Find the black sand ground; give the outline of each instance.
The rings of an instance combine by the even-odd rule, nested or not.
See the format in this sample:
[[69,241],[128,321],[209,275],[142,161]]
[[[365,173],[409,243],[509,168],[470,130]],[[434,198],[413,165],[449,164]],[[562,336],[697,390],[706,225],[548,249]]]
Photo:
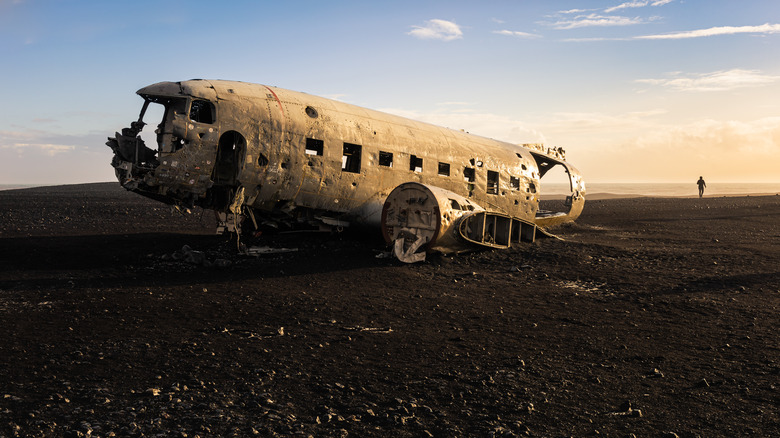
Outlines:
[[488,251],[453,257],[432,257],[427,263],[409,266],[375,256],[384,248],[378,238],[348,235],[299,234],[268,237],[262,243],[298,252],[240,259],[233,243],[213,235],[213,218],[206,212],[183,216],[110,183],[0,191],[0,436],[552,436],[671,437],[780,436],[780,314],[780,196],[690,199],[620,199],[589,202],[579,222],[556,231],[565,241],[548,239],[507,251]]

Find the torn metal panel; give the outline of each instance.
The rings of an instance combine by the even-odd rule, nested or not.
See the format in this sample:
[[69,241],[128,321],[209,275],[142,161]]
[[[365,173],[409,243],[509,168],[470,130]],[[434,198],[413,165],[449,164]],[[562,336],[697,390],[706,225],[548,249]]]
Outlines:
[[[531,226],[547,227],[577,218],[584,203],[585,187],[579,172],[565,160],[564,150],[536,145],[515,145],[427,124],[323,98],[263,85],[217,80],[192,80],[152,84],[138,91],[144,102],[139,118],[107,141],[115,154],[112,163],[121,184],[129,190],[171,204],[188,208],[196,205],[220,213],[223,229],[238,229],[242,224],[282,226],[358,223],[380,226],[396,241],[403,232],[426,240],[418,246],[423,251],[456,252],[473,245],[505,247]],[[569,176],[572,190],[564,212],[539,211],[540,181],[550,168],[562,165]],[[428,204],[420,204],[420,212],[439,225],[426,229],[421,215],[418,222],[385,215],[384,208],[399,209],[404,197],[413,192],[430,197]],[[157,145],[146,145],[139,135],[146,125],[144,117],[150,104],[164,107],[162,119],[152,122]],[[480,217],[486,226],[480,236],[471,231]],[[472,216],[461,229],[452,225],[466,216]],[[474,208],[467,211],[454,208],[451,201]],[[494,224],[496,236],[489,234],[489,222]],[[401,246],[405,253],[413,242]],[[398,190],[398,197],[390,198]]]

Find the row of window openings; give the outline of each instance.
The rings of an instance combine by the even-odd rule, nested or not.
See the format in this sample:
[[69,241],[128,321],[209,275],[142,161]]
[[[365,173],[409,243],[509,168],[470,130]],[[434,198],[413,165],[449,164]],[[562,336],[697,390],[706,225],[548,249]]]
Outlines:
[[[343,143],[342,167],[342,171],[347,172],[356,173],[360,172],[362,146],[357,144]],[[321,140],[307,138],[305,153],[308,155],[313,155],[322,156],[324,151],[324,142]],[[487,193],[492,194],[499,194],[499,172],[487,170]],[[389,152],[379,151],[379,166],[393,167],[393,153]],[[418,173],[422,172],[423,159],[414,155],[410,155],[410,170]],[[475,182],[475,168],[464,167],[463,175],[466,182]],[[438,162],[438,175],[443,176],[450,176],[450,163]],[[510,189],[520,191],[520,179],[510,175]],[[530,193],[535,193],[535,188],[532,184],[529,189]]]

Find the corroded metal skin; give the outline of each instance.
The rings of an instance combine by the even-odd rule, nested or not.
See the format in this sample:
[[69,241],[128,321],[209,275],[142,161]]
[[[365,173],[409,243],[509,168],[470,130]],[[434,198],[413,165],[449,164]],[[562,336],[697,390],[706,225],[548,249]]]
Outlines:
[[[249,216],[256,224],[325,223],[336,224],[359,223],[380,225],[384,203],[393,189],[411,181],[462,197],[482,209],[545,226],[576,219],[584,204],[585,186],[577,170],[565,161],[562,150],[533,145],[514,145],[294,91],[250,83],[216,80],[194,80],[156,83],[137,91],[145,101],[139,119],[107,142],[114,152],[113,165],[120,183],[129,190],[171,204],[187,207],[195,205],[221,212],[226,223],[231,215],[240,219]],[[538,215],[540,179],[549,168],[562,165],[571,178],[572,188],[568,211]],[[149,148],[138,135],[146,124],[142,118],[150,104],[164,105],[165,113],[156,126],[157,148]]]

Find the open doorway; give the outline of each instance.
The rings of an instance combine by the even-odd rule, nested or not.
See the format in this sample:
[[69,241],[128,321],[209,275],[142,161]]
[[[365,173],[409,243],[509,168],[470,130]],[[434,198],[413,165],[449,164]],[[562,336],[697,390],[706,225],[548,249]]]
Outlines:
[[212,179],[215,185],[220,185],[233,186],[237,184],[239,175],[243,167],[246,150],[246,140],[241,134],[235,131],[228,131],[221,136],[218,145],[215,164]]

